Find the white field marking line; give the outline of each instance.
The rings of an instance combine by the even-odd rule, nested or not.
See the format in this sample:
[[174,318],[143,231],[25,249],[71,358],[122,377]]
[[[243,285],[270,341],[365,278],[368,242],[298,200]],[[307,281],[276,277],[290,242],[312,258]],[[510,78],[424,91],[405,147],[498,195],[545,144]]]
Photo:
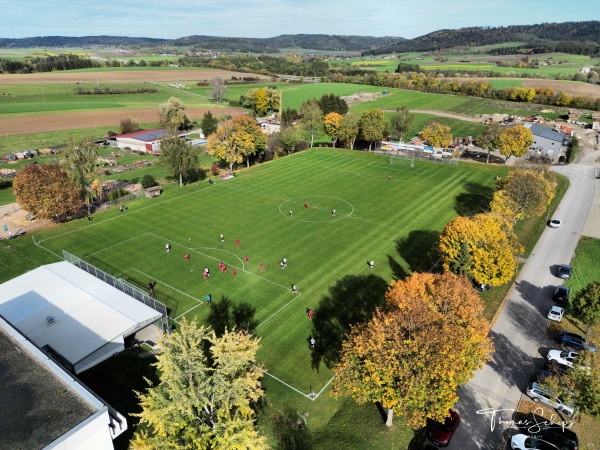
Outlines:
[[94,255],[110,249],[123,244],[130,241],[140,238],[150,233],[147,232],[131,238],[120,242],[97,251],[89,254],[86,256],[92,256]]
[[359,172],[346,170],[333,167],[328,170],[335,170],[356,175],[359,177],[366,179],[379,181],[384,182],[391,182],[389,181],[405,183],[428,188],[433,189],[437,189],[436,186],[404,180],[405,179],[391,179],[393,180],[377,177],[379,176],[368,176],[360,174]]
[[198,307],[203,305],[202,301],[201,303],[200,301],[197,305],[192,307],[178,316],[173,319],[175,320],[180,318],[189,312],[197,308]]
[[[167,242],[172,242],[176,245],[180,246],[188,250],[206,257],[215,261],[222,261],[222,260],[206,254],[196,250],[195,249],[168,239],[151,232],[145,233],[147,234],[152,235]],[[238,259],[242,266],[241,270],[245,272],[244,261],[234,253],[229,251],[216,248],[206,247],[195,247],[198,248],[202,248],[212,250],[216,250],[223,251],[229,253],[233,256]],[[234,267],[239,269],[239,267],[233,266]]]
[[199,301],[198,299],[180,290],[173,287],[167,283],[166,283],[147,274],[136,268],[132,268],[122,273],[126,273],[132,270],[137,272],[145,276],[150,279],[155,280],[162,284],[163,285],[168,287],[174,291],[175,291],[183,295],[192,299],[193,300]]
[[281,311],[293,302],[302,295],[300,292],[297,292],[291,300],[281,307],[253,329],[252,331],[253,333],[259,328],[271,319]]
[[313,397],[314,395],[313,401],[317,399],[321,394],[329,385],[333,380],[335,378],[335,374],[323,387],[320,391],[316,394],[313,393]]
[[150,208],[157,207],[165,203],[174,201],[188,196],[193,195],[208,189],[212,188],[212,185],[208,185],[210,186],[202,187],[194,191],[179,195],[178,196],[159,201],[137,209],[127,212],[123,215],[118,215],[108,219],[103,220],[99,222],[95,222],[91,223],[87,226],[76,229],[44,239],[40,243],[57,238],[92,227],[99,226],[113,220],[116,220],[122,217],[127,217],[127,215],[131,215]]
[[61,256],[46,248],[39,243],[35,241],[35,236],[32,236],[34,244],[40,248],[50,253],[55,256],[60,260],[64,261],[64,257]]
[[305,394],[299,390],[280,379],[265,370],[263,373],[267,375],[281,383],[287,387],[300,394],[313,401],[315,400],[311,397],[311,394]]

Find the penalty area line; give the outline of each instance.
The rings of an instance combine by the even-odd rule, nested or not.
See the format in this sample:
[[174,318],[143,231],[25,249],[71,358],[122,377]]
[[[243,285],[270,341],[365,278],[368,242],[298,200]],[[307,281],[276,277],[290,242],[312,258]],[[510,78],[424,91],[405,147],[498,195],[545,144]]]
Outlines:
[[315,399],[311,396],[315,394],[306,394],[302,392],[296,388],[290,385],[282,380],[271,374],[267,371],[262,372],[267,375],[286,386],[287,387],[307,398],[313,401]]
[[294,296],[294,298],[287,303],[281,307],[253,329],[252,331],[253,333],[264,324],[275,316],[285,308],[288,306],[303,294],[299,293],[298,294]]

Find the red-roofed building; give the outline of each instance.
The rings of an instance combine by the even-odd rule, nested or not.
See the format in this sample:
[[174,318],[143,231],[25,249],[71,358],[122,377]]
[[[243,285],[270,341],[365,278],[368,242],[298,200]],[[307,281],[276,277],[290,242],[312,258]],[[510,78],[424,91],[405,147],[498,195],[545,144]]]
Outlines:
[[[165,129],[159,128],[157,129],[142,130],[136,132],[113,136],[109,140],[116,140],[116,147],[123,149],[128,148],[132,150],[155,154],[160,154],[160,140],[165,138],[169,132]],[[177,134],[180,138],[192,132],[182,132]]]

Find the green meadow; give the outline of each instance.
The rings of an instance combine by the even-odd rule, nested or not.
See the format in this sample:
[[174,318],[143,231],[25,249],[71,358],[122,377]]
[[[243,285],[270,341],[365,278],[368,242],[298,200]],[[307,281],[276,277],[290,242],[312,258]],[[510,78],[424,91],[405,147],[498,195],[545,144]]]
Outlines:
[[[167,184],[160,198],[131,200],[125,213],[114,207],[95,214],[93,220],[76,220],[0,246],[0,260],[19,259],[14,267],[1,273],[5,280],[41,263],[58,260],[64,249],[104,270],[144,289],[149,280],[157,281],[157,297],[167,305],[174,328],[184,317],[221,329],[235,325],[250,330],[262,339],[258,358],[267,372],[264,378],[268,402],[259,422],[269,435],[273,433],[269,415],[287,405],[300,412],[310,411],[305,422],[321,448],[331,448],[344,441],[344,448],[406,448],[413,437],[411,430],[399,425],[386,430],[375,407],[330,398],[331,369],[348,324],[365,320],[380,303],[390,281],[415,271],[435,270],[437,240],[445,224],[460,214],[471,214],[486,209],[494,188],[494,177],[504,175],[508,168],[461,162],[456,166],[425,162],[391,161],[386,156],[363,152],[321,149],[306,151],[245,170],[233,179],[212,185],[205,181],[181,188]],[[318,340],[313,352],[307,344],[310,335]],[[349,427],[354,429],[341,442],[339,433]],[[214,302],[208,306],[203,298],[210,293]],[[205,266],[211,271],[208,280],[202,277]],[[315,313],[312,321],[307,318],[307,307]],[[285,257],[288,265],[283,270],[278,263]],[[223,274],[219,268],[220,260],[228,267]],[[165,243],[171,243],[171,252],[165,252]],[[373,269],[368,268],[368,260],[376,262]],[[297,285],[298,293],[291,292],[292,283]]]

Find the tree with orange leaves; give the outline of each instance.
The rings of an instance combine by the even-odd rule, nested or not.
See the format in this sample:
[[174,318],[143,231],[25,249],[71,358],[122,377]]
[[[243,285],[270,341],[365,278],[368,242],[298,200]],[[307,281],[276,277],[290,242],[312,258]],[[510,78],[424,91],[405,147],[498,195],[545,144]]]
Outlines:
[[443,274],[416,273],[404,280],[394,281],[386,294],[386,308],[377,310],[373,318],[367,323],[353,328],[343,345],[340,361],[334,368],[336,376],[333,382],[332,396],[349,396],[362,403],[369,401],[381,403],[388,411],[387,425],[391,427],[394,411],[415,429],[424,426],[427,419],[443,420],[458,398],[456,391],[459,385],[466,383],[475,372],[489,359],[493,346],[488,336],[489,324],[483,316],[483,305],[468,279],[447,272]]

